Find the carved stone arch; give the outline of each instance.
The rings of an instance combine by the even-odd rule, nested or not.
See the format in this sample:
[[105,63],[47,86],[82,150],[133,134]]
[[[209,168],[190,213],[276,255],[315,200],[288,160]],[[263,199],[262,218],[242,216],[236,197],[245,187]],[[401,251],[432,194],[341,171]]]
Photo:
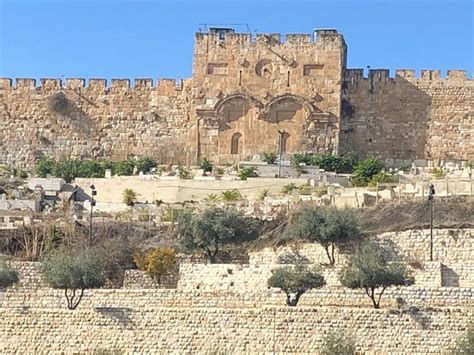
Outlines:
[[306,110],[308,115],[312,115],[318,111],[311,101],[302,96],[298,95],[290,94],[284,94],[275,97],[270,100],[265,106],[263,110],[263,115],[268,115],[272,109],[272,108],[281,103],[285,101],[291,101],[296,103],[302,107]]
[[246,93],[238,92],[239,93],[234,93],[226,96],[218,100],[216,104],[214,105],[214,109],[217,114],[221,113],[224,107],[228,104],[235,100],[240,100],[248,102],[249,105],[252,106],[259,108],[263,107],[263,105],[259,100],[254,97],[247,94]]

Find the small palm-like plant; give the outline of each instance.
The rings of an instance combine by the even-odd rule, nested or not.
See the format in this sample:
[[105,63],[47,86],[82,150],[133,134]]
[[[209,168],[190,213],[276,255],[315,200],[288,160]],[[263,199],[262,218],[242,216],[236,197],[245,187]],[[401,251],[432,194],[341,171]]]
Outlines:
[[126,204],[128,206],[133,206],[136,202],[138,197],[138,193],[131,189],[125,189],[122,194],[122,202]]
[[260,201],[264,201],[266,197],[270,195],[269,191],[268,189],[264,189],[259,195],[259,197],[258,197]]
[[233,202],[238,201],[242,199],[242,196],[239,191],[234,189],[235,190],[228,190],[222,191],[220,195],[220,199],[226,202]]

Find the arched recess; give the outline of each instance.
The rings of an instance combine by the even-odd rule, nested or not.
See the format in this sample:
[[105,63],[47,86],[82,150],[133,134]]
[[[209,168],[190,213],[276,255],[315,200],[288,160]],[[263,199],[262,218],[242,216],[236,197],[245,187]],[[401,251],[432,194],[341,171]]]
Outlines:
[[319,111],[316,108],[311,101],[303,97],[298,95],[288,94],[283,94],[285,95],[280,95],[273,98],[266,104],[262,112],[266,120],[270,122],[278,122],[284,120],[273,117],[271,117],[274,112],[279,110],[282,111],[286,110],[290,112],[295,110],[302,109],[305,111],[307,116],[310,116]]
[[231,147],[230,154],[232,155],[236,155],[240,154],[241,144],[241,140],[242,134],[239,132],[237,132],[233,134],[231,140]]

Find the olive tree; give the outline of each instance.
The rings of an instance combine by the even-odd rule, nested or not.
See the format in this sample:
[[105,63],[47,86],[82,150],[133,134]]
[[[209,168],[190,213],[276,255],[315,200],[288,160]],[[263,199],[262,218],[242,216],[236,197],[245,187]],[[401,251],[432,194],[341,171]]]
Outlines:
[[46,256],[42,262],[42,272],[46,282],[53,288],[58,289],[63,289],[67,300],[67,305],[70,310],[74,310],[79,304],[84,294],[85,289],[99,288],[104,285],[105,281],[104,257],[103,253],[95,249],[86,249],[76,254],[68,253],[63,250],[58,250]]
[[180,243],[186,251],[193,252],[200,251],[204,253],[207,258],[211,263],[215,263],[217,254],[224,246],[241,243],[253,239],[257,236],[258,230],[257,224],[255,220],[245,217],[239,212],[234,209],[223,209],[212,207],[197,214],[187,211],[179,216],[177,231]]
[[303,205],[295,214],[291,219],[288,231],[290,237],[296,239],[301,239],[318,243],[324,248],[328,257],[330,266],[335,265],[335,247],[339,247],[345,243],[356,238],[361,234],[358,226],[358,222],[353,212],[347,209],[338,209],[334,207],[323,208],[311,205]]
[[[383,251],[379,246],[374,243],[367,243],[358,249],[354,254],[350,256],[347,265],[341,270],[340,281],[345,286],[354,289],[363,288],[372,301],[374,308],[379,308],[382,295],[387,288],[391,286],[407,286],[413,284],[414,280],[402,263],[396,262],[389,263],[383,256]],[[377,295],[376,290],[380,290]]]
[[0,289],[3,289],[11,286],[17,282],[18,282],[19,278],[18,276],[18,272],[10,266],[8,265],[4,262],[3,262],[1,263],[0,264]]
[[317,269],[311,269],[304,265],[296,265],[292,266],[287,266],[276,269],[272,271],[272,274],[267,283],[269,287],[280,288],[286,295],[286,304],[289,306],[296,306],[301,296],[309,290],[321,287],[325,285],[325,281],[323,275],[321,275]]

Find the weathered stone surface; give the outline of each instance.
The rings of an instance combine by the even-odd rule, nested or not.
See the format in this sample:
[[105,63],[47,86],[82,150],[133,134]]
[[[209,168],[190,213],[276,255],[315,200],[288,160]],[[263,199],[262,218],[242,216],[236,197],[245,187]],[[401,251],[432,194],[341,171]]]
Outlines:
[[214,161],[223,162],[246,159],[263,152],[277,150],[279,130],[284,130],[283,143],[285,152],[312,151],[320,153],[355,151],[361,154],[376,154],[386,158],[413,159],[474,159],[474,149],[472,80],[462,71],[448,71],[448,78],[440,78],[440,71],[423,71],[420,79],[410,70],[397,70],[395,78],[390,78],[388,70],[371,70],[365,79],[361,69],[346,69],[346,45],[341,33],[326,30],[318,32],[315,40],[309,35],[287,35],[283,42],[277,34],[259,35],[254,39],[249,34],[229,33],[222,37],[215,33],[197,33],[195,39],[193,77],[177,84],[174,80],[162,79],[153,84],[152,79],[136,79],[133,88],[129,80],[113,79],[109,87],[104,79],[66,79],[65,83],[57,79],[41,79],[38,88],[34,79],[0,79],[0,161],[30,166],[41,154],[58,157],[122,159],[131,155],[154,157],[164,163],[189,163],[204,155],[211,156]]

